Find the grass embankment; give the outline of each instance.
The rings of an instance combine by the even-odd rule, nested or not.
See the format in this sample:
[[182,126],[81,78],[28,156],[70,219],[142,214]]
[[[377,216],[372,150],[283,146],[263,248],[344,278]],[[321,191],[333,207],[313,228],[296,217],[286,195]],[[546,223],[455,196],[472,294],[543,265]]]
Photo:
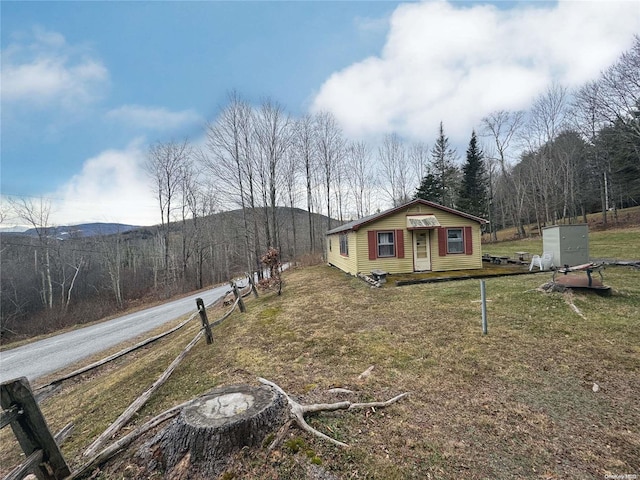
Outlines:
[[[605,226],[602,213],[592,213],[587,215],[587,223],[590,233],[597,231],[616,229],[622,229],[640,226],[640,206],[636,206],[618,210],[616,219],[612,210],[607,214],[607,225]],[[496,234],[498,241],[515,240],[519,238],[516,228],[510,227],[498,231]],[[528,236],[540,237],[540,233],[536,224],[531,224],[523,226]],[[489,233],[483,236],[483,241],[490,243]],[[583,223],[583,219],[580,215],[573,223]],[[557,222],[563,224],[570,223],[568,219],[562,219]]]
[[[603,259],[636,260],[640,259],[640,226],[628,228],[589,232],[589,255],[591,259]],[[526,251],[532,254],[543,254],[543,242],[541,236],[519,240],[502,241],[497,243],[483,244],[483,253],[489,253],[493,255],[504,255],[516,258],[515,251]]]
[[[372,290],[359,281],[325,266],[289,272],[283,297],[265,296],[249,302],[249,314],[235,314],[215,331],[215,345],[208,347],[202,341],[136,419],[137,424],[162,410],[222,384],[255,383],[255,376],[269,377],[304,402],[339,400],[324,393],[334,385],[354,389],[353,401],[383,400],[408,389],[412,396],[384,411],[323,414],[311,421],[316,428],[352,445],[344,451],[293,429],[294,439],[272,455],[251,451],[239,456],[231,471],[238,478],[305,478],[312,459],[341,478],[470,478],[601,478],[608,473],[637,473],[640,468],[640,408],[636,399],[640,386],[640,284],[637,270],[612,266],[605,271],[605,283],[614,287],[614,296],[543,294],[535,290],[545,275],[487,279],[489,303],[489,336],[480,336],[478,281]],[[187,329],[74,382],[67,382],[59,393],[42,403],[43,412],[54,432],[72,420],[77,428],[62,450],[73,466],[81,464],[80,452],[150,385],[199,329],[195,322]],[[640,229],[636,228],[590,233],[591,258],[638,258]],[[486,245],[490,253],[513,256],[514,251],[542,251],[539,239]],[[1,434],[0,468],[4,473],[21,458],[8,428]],[[139,477],[145,475],[125,457],[110,464],[101,478]],[[370,365],[375,365],[372,376],[361,382],[356,376]],[[568,303],[576,304],[581,316]]]
[[[406,390],[412,395],[385,410],[324,413],[309,421],[314,427],[352,446],[342,450],[294,429],[291,440],[272,454],[254,450],[239,453],[226,478],[294,479],[307,478],[313,461],[339,478],[404,479],[417,478],[602,478],[607,474],[639,473],[640,465],[640,284],[638,271],[624,267],[607,268],[605,282],[614,288],[613,296],[545,294],[537,291],[543,275],[487,279],[489,336],[481,336],[478,281],[469,281],[373,290],[360,281],[329,267],[319,266],[288,272],[283,296],[265,295],[248,303],[248,314],[236,313],[214,331],[214,345],[208,346],[202,341],[136,419],[136,424],[171,406],[222,384],[255,383],[257,375],[270,379],[305,403],[339,400],[325,392],[333,386],[354,389],[353,401],[384,400]],[[72,464],[81,464],[79,453],[147,388],[195,334],[199,326],[194,322],[188,329],[84,379],[67,383],[60,393],[43,402],[42,409],[54,432],[72,420],[77,428],[62,450]],[[109,465],[100,478],[143,477],[147,475],[124,456]],[[0,462],[3,467],[17,461],[17,455],[4,450]],[[373,364],[372,376],[360,381],[357,376]],[[2,438],[3,450],[11,437],[5,428]],[[583,318],[567,303],[574,302]]]

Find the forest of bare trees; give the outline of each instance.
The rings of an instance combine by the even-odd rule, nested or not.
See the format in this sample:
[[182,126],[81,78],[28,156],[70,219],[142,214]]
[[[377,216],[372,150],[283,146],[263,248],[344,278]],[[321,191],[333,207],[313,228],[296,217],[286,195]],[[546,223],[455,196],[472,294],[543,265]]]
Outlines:
[[[34,236],[2,236],[2,334],[50,330],[64,324],[87,321],[112,312],[144,296],[164,297],[221,282],[241,272],[260,270],[260,258],[271,246],[281,251],[283,261],[323,252],[325,232],[335,225],[400,204],[417,196],[451,207],[468,209],[490,220],[490,233],[514,226],[522,237],[535,233],[543,226],[560,221],[583,221],[586,213],[601,212],[605,224],[615,221],[617,209],[640,204],[640,37],[636,37],[634,46],[595,80],[572,91],[555,83],[533,101],[529,111],[494,111],[485,115],[472,133],[465,160],[464,146],[450,144],[445,123],[436,132],[424,132],[433,138],[431,147],[423,141],[411,143],[393,131],[374,142],[348,140],[332,113],[322,112],[295,118],[277,101],[265,99],[256,106],[232,91],[216,117],[207,123],[201,145],[185,139],[154,142],[148,149],[146,169],[158,205],[158,226],[119,234],[60,239],[51,234],[48,202],[17,198],[11,202],[15,213],[38,233]],[[482,200],[471,205],[469,196]]]

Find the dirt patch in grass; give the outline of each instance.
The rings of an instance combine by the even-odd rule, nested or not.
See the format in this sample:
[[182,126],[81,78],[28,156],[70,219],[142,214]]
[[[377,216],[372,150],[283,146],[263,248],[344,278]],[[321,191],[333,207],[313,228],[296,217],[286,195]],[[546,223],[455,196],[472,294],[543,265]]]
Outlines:
[[[545,274],[487,279],[489,335],[481,335],[478,280],[375,289],[332,268],[319,266],[287,272],[283,296],[265,295],[248,301],[248,314],[235,313],[214,331],[214,345],[200,343],[135,420],[138,424],[165,409],[222,384],[255,383],[257,375],[272,380],[303,403],[340,401],[343,397],[326,393],[332,386],[352,389],[351,401],[383,400],[408,390],[411,396],[385,409],[323,413],[309,420],[312,426],[351,446],[343,450],[294,428],[277,451],[245,450],[235,456],[224,478],[296,479],[307,478],[373,479],[476,478],[603,478],[607,474],[639,473],[640,467],[640,280],[637,270],[622,267],[608,268],[605,281],[614,288],[611,298],[576,293],[571,300],[584,316],[580,317],[559,293],[545,294],[536,289],[547,280]],[[145,390],[198,330],[197,323],[157,345],[143,350],[103,374],[71,382],[43,404],[43,412],[55,431],[72,419],[78,427],[62,451],[73,465],[81,464],[80,453],[138,394]],[[141,472],[132,459],[135,446],[106,466],[96,478],[159,477],[160,472]],[[369,377],[358,379],[359,373],[374,365]],[[9,458],[3,445],[1,465]],[[222,311],[208,312],[212,320]]]

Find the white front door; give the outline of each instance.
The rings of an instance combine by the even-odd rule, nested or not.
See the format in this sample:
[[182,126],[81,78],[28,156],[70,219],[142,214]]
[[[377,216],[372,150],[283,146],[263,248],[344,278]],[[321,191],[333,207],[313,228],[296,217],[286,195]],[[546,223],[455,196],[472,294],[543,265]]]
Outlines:
[[415,230],[413,233],[414,271],[422,271],[431,270],[430,249],[429,235],[430,235],[429,230]]

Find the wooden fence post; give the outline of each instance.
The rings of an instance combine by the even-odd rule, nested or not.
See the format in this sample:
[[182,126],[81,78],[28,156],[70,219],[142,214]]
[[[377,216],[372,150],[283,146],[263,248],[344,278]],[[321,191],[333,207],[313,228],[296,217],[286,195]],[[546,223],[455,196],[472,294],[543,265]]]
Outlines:
[[231,281],[230,284],[233,290],[234,295],[236,299],[238,302],[241,313],[245,313],[246,312],[246,308],[242,299],[242,297],[239,291],[235,282]]
[[21,378],[0,384],[0,402],[3,410],[12,410],[15,406],[19,415],[10,422],[11,427],[27,459],[23,467],[31,466],[30,470],[34,472],[39,479],[52,480],[60,480],[70,475],[70,470],[55,440],[48,427],[38,404],[33,396],[27,378]]
[[206,343],[209,345],[213,343],[213,338],[212,333],[209,322],[207,316],[205,306],[202,298],[196,298],[196,304],[201,318],[202,326],[205,332],[206,338]]
[[251,284],[251,289],[255,298],[257,298],[259,297],[257,289],[254,280],[253,275],[251,272],[247,274],[249,280],[250,286]]

